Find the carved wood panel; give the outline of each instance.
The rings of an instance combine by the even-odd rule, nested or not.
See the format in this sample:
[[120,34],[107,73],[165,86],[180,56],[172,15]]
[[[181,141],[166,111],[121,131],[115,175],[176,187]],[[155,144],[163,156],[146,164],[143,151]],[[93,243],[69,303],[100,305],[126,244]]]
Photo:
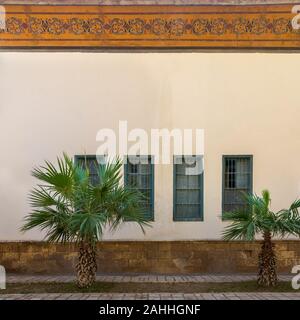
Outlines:
[[0,48],[14,47],[27,48],[71,48],[75,47],[86,48],[241,48],[300,48],[300,32],[292,28],[291,20],[296,15],[292,13],[292,5],[219,6],[221,5],[203,6],[91,6],[86,5],[80,6],[6,5],[6,28],[0,31]]

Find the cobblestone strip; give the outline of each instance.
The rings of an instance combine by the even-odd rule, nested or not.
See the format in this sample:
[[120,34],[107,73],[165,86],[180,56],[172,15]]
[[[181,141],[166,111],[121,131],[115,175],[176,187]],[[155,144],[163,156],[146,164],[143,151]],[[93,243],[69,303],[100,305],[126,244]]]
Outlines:
[[294,293],[270,293],[266,292],[262,293],[229,293],[196,293],[192,294],[176,293],[98,293],[74,293],[62,294],[58,293],[44,294],[0,294],[0,300],[300,300],[300,292]]
[[[245,281],[256,280],[256,275],[223,275],[211,274],[209,275],[171,275],[173,276],[165,275],[130,275],[132,276],[124,275],[97,275],[97,281],[104,282],[116,282],[120,283],[125,282],[133,282],[137,283],[141,282],[162,283],[176,283],[199,282],[214,282],[218,283],[225,282],[238,282]],[[72,275],[58,275],[48,276],[36,275],[32,276],[26,275],[15,275],[9,274],[7,277],[7,283],[25,283],[48,282],[55,282],[64,283],[73,282],[76,278]],[[280,275],[279,277],[281,281],[291,281],[292,275]]]

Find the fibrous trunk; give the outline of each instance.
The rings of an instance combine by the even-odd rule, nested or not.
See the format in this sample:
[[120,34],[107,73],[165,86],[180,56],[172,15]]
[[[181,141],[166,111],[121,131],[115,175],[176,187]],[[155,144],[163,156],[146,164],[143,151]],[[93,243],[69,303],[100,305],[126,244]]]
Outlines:
[[96,258],[96,249],[94,245],[92,243],[88,242],[81,242],[79,247],[78,262],[76,266],[77,276],[77,285],[81,288],[85,288],[89,287],[95,282],[96,276],[97,267]]
[[272,243],[271,238],[271,233],[269,232],[264,232],[263,236],[264,238],[263,242],[259,256],[259,267],[258,284],[264,286],[274,286],[276,285],[278,280],[276,270],[276,257],[274,249],[275,249],[275,245]]

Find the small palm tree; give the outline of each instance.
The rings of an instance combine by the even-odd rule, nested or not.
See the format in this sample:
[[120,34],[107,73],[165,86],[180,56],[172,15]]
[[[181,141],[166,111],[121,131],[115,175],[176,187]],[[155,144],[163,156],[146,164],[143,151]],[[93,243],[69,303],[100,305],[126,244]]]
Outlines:
[[245,209],[238,210],[234,212],[229,212],[224,214],[224,218],[227,220],[231,220],[231,222],[225,229],[223,233],[223,240],[244,240],[251,241],[255,240],[256,234],[261,234],[263,237],[263,241],[260,254],[259,255],[259,265],[258,284],[264,286],[275,286],[278,280],[277,276],[276,267],[275,245],[272,242],[272,236],[278,236],[283,237],[287,235],[300,235],[300,215],[298,210],[300,206],[300,200],[297,200],[287,209],[280,210],[279,212],[275,213],[270,210],[270,205],[271,201],[269,191],[264,190],[261,197],[254,194],[245,195],[246,204]]
[[120,172],[122,164],[118,158],[115,162],[104,165],[97,165],[97,179],[90,180],[90,173],[86,165],[75,164],[65,153],[62,158],[57,159],[57,167],[46,161],[44,166],[33,168],[32,175],[42,182],[30,192],[30,202],[33,209],[25,218],[25,223],[21,230],[26,231],[36,227],[46,232],[45,238],[50,242],[75,242],[79,248],[78,262],[76,266],[78,287],[85,288],[94,284],[97,267],[96,258],[96,244],[102,237],[104,227],[108,224],[113,231],[123,222],[128,220],[136,222],[144,233],[144,227],[149,225],[145,219],[141,205],[144,197],[137,191],[128,189],[120,185],[121,174]]

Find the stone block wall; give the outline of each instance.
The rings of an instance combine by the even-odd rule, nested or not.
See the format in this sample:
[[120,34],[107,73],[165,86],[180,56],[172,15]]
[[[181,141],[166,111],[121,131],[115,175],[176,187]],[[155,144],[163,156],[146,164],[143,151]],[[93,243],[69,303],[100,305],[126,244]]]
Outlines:
[[[200,241],[106,241],[98,244],[98,272],[107,273],[146,273],[169,274],[234,273],[240,273],[257,272],[257,260],[260,247],[260,242],[248,242]],[[0,242],[0,264],[6,268],[7,272],[16,273],[64,274],[72,272],[77,258],[76,247],[72,244],[63,245],[57,244],[50,244],[43,242]],[[300,263],[300,241],[275,241],[278,260],[278,272],[290,272],[292,267]]]

